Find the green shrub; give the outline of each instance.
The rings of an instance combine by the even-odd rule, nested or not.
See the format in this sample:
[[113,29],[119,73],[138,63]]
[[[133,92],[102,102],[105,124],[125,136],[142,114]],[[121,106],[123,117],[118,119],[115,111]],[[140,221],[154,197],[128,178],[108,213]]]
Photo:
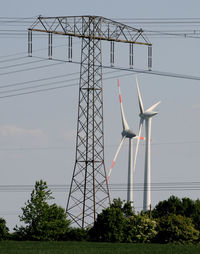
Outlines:
[[0,241],[3,240],[7,239],[8,235],[8,231],[9,231],[7,227],[6,226],[6,221],[2,218],[0,218]]
[[183,216],[181,215],[169,214],[171,215],[161,217],[157,220],[158,224],[158,233],[155,239],[156,242],[163,243],[194,243],[198,241],[199,237],[199,231],[195,229],[191,219]]

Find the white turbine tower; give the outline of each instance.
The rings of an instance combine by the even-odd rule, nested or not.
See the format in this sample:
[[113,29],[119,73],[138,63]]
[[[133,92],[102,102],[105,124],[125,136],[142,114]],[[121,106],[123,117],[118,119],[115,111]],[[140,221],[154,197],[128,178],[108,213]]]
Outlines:
[[[127,197],[127,201],[132,203],[133,204],[133,163],[133,138],[137,138],[136,134],[130,129],[126,120],[125,117],[122,101],[122,98],[120,89],[119,80],[118,81],[118,85],[119,97],[121,114],[122,122],[122,127],[123,129],[121,135],[122,133],[122,138],[119,146],[115,155],[109,172],[107,178],[107,182],[109,178],[116,160],[120,150],[126,138],[130,139],[129,140],[129,144],[128,161],[128,180]],[[145,138],[140,137],[140,139],[144,139]],[[135,161],[134,164],[135,166]]]
[[150,210],[151,202],[151,170],[150,149],[151,131],[152,117],[159,113],[155,111],[153,111],[160,103],[160,101],[155,104],[149,108],[145,111],[144,110],[142,99],[138,83],[138,80],[136,76],[136,81],[138,96],[140,112],[139,117],[140,115],[140,120],[138,138],[136,146],[135,159],[135,163],[136,161],[137,153],[138,149],[141,132],[142,127],[144,120],[145,122],[146,139],[145,156],[144,179],[144,189],[143,206],[143,210],[145,211]]

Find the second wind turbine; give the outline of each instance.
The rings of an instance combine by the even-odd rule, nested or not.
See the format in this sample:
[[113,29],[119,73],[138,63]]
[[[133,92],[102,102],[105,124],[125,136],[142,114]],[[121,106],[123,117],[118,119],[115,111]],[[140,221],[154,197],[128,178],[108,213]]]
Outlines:
[[[143,206],[143,210],[145,211],[150,210],[151,202],[151,166],[150,153],[150,149],[151,131],[152,117],[158,114],[158,112],[153,110],[160,104],[160,101],[156,103],[152,106],[150,107],[146,110],[144,110],[144,108],[140,91],[137,76],[136,79],[136,83],[137,87],[138,97],[140,112],[139,117],[140,115],[140,121],[138,137],[141,135],[141,131],[143,124],[144,120],[145,122],[146,138],[145,157],[144,177],[144,191]],[[137,154],[139,142],[139,138],[138,139],[136,147],[135,160],[136,161]]]
[[119,146],[116,153],[114,158],[109,172],[107,178],[107,182],[109,178],[116,160],[120,150],[126,138],[130,139],[129,140],[129,144],[128,161],[128,178],[127,197],[127,201],[132,203],[130,204],[133,205],[133,174],[135,167],[136,157],[134,163],[134,168],[133,165],[133,139],[135,138],[144,139],[143,137],[139,137],[130,129],[128,124],[125,118],[125,116],[122,102],[122,98],[120,88],[119,79],[118,81],[118,85],[119,97],[121,114],[122,122],[122,127],[123,129],[121,135],[122,133],[122,138]]

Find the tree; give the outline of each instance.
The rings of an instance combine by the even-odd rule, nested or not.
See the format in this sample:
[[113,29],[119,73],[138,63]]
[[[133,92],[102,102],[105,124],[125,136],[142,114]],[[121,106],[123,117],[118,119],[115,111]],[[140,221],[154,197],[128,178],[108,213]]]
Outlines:
[[1,218],[0,219],[0,241],[3,240],[5,240],[8,236],[8,231],[9,231],[7,227],[6,228],[6,223],[5,219]]
[[156,228],[157,225],[155,220],[150,219],[147,214],[143,213],[141,213],[134,216],[128,217],[126,220],[126,226],[124,230],[124,242],[137,243],[148,243],[152,241],[155,237],[157,233]]
[[98,213],[97,219],[94,224],[89,233],[90,234],[90,238],[95,241],[110,242],[123,242],[123,232],[125,220],[125,217],[123,213],[122,202],[120,199],[114,199],[113,203],[109,207],[105,209],[99,214]]
[[147,214],[140,214],[136,215],[132,207],[130,202],[123,203],[120,199],[115,199],[111,205],[107,209],[103,210],[101,214],[98,215],[93,227],[89,232],[92,239],[96,241],[113,242],[150,242],[155,236],[157,232],[155,231],[156,226],[156,222],[148,218]]
[[153,217],[156,218],[157,218],[171,214],[179,214],[183,215],[183,209],[181,200],[177,197],[173,196],[171,196],[168,200],[160,201],[155,207],[152,212]]
[[171,215],[161,217],[157,220],[158,224],[158,233],[155,239],[156,242],[163,243],[194,243],[198,241],[199,237],[199,231],[195,229],[191,219],[183,216],[181,215],[169,214]]
[[154,209],[153,208],[152,214],[154,218],[159,218],[161,217],[171,215],[169,214],[181,215],[192,219],[192,221],[196,229],[200,231],[200,200],[198,199],[195,201],[194,201],[189,198],[185,198],[179,199],[178,197],[172,196],[167,200],[165,200],[158,203]]
[[36,181],[35,186],[31,194],[31,198],[25,203],[25,207],[22,208],[22,214],[23,215],[19,216],[21,222],[24,222],[25,226],[15,227],[14,229],[18,238],[25,240],[60,240],[67,232],[69,228],[70,223],[66,216],[67,216],[63,208],[59,207],[55,204],[49,205],[47,202],[55,198],[52,197],[52,192],[48,188],[47,183],[40,180],[41,181]]

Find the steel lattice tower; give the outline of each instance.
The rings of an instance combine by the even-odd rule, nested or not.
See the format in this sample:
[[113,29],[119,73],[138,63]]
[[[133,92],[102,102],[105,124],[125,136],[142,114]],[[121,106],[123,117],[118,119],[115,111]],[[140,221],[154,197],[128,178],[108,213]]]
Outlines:
[[69,62],[72,61],[72,37],[78,37],[82,39],[80,72],[79,93],[77,130],[75,163],[66,210],[71,220],[80,227],[85,228],[94,223],[98,212],[107,207],[110,201],[108,185],[106,179],[106,173],[104,161],[104,140],[103,117],[103,99],[102,76],[102,53],[101,44],[103,40],[111,42],[111,48],[110,57],[111,67],[114,63],[114,42],[130,43],[129,56],[129,60],[130,68],[133,68],[133,44],[148,45],[148,68],[151,69],[152,48],[151,44],[144,35],[142,30],[133,28],[115,21],[98,16],[41,17],[41,15],[32,26],[28,29],[28,52],[30,57],[32,54],[32,31],[49,33],[48,48],[48,56],[52,60],[52,34],[69,36],[68,51]]
[[[108,205],[109,199],[109,193],[108,186],[106,182],[106,174],[104,162],[104,143],[103,118],[102,68],[101,41],[89,38],[82,38],[81,60],[80,77],[79,92],[78,117],[77,130],[76,153],[75,165],[67,205],[67,212],[72,219],[81,227],[89,226],[96,218],[96,214],[98,210],[104,208]],[[101,23],[95,24],[93,19],[90,19],[84,23],[85,31],[92,36]]]

